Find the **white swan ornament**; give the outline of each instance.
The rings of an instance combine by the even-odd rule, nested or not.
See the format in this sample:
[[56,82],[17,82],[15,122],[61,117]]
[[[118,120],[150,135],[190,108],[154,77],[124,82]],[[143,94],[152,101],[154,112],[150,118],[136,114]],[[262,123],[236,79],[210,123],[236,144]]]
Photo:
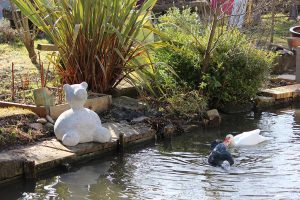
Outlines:
[[235,136],[231,135],[232,134],[227,135],[224,141],[224,143],[228,146],[249,146],[258,144],[265,141],[270,140],[270,138],[260,135],[260,129],[255,129],[257,130],[247,131],[249,132],[244,132]]

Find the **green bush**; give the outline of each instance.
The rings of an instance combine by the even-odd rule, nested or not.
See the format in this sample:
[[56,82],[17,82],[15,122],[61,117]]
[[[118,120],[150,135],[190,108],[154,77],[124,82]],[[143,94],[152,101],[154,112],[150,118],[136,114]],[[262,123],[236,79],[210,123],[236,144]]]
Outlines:
[[201,69],[203,65],[203,59],[210,32],[209,27],[203,27],[198,19],[196,14],[187,9],[180,12],[179,9],[172,8],[164,15],[159,18],[157,27],[167,35],[169,35],[168,45],[160,50],[156,55],[156,59],[160,62],[166,63],[173,68],[177,76],[170,74],[177,83],[186,85],[193,90],[197,90],[206,96],[211,106],[221,106],[229,102],[243,103],[248,101],[255,96],[258,90],[267,79],[276,54],[263,50],[257,49],[246,36],[236,29],[228,29],[225,27],[218,27],[217,31],[217,35],[213,40],[214,47],[211,53],[209,68],[208,73],[203,73]]
[[[230,102],[243,103],[247,102],[256,95],[257,92],[262,86],[268,78],[275,58],[276,54],[268,51],[258,49],[253,46],[247,37],[236,29],[227,31],[220,39],[212,55],[209,74],[204,78],[207,85],[206,90],[212,103],[216,105],[221,105]],[[204,39],[208,38],[208,34],[205,34]]]
[[175,93],[167,98],[167,102],[168,102],[173,111],[182,115],[188,116],[192,114],[198,114],[204,111],[207,107],[207,102],[206,98],[201,95],[197,90],[185,91],[183,91],[177,88],[177,94]]
[[171,8],[164,16],[159,17],[159,21],[158,26],[159,30],[168,36],[171,40],[166,47],[160,49],[156,52],[156,56],[157,60],[165,63],[172,67],[178,76],[174,76],[177,82],[183,82],[192,88],[196,88],[199,82],[199,75],[201,71],[201,64],[203,57],[204,49],[194,44],[195,38],[201,36],[202,34],[200,30],[203,30],[202,26],[196,13],[191,12],[190,8],[185,9],[181,13],[178,8]]

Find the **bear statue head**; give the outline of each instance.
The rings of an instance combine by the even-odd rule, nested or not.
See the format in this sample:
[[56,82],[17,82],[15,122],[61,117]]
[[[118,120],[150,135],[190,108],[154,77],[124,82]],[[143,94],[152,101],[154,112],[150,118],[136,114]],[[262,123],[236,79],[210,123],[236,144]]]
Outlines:
[[80,83],[82,84],[72,84],[74,85],[65,84],[63,87],[66,94],[66,100],[72,109],[78,109],[83,108],[84,105],[87,99],[87,90],[88,84],[85,82]]

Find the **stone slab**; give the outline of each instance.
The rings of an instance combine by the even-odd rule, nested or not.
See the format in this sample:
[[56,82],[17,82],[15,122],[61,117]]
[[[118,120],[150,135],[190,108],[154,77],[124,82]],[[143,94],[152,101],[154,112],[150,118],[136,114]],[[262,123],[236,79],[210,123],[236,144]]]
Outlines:
[[57,167],[62,164],[75,162],[78,160],[83,160],[89,157],[90,158],[105,152],[116,150],[118,146],[117,140],[120,134],[124,134],[124,141],[125,145],[141,142],[155,138],[155,131],[145,124],[142,123],[131,126],[127,124],[117,123],[104,123],[103,126],[109,129],[113,135],[113,141],[106,143],[93,143],[95,142],[80,144],[73,147],[67,147],[61,144],[62,143],[54,138],[43,141],[31,146],[21,147],[17,149],[0,152],[0,183],[18,177],[23,176],[24,172],[24,161],[34,161],[35,163],[36,172],[39,173]]
[[125,96],[121,96],[113,99],[112,104],[113,105],[119,108],[124,108],[124,109],[136,111],[141,110],[145,110],[147,107],[148,106],[144,103],[136,99]]
[[290,74],[281,74],[283,75],[279,75],[275,77],[275,79],[284,80],[291,81],[295,81],[296,79],[296,75]]
[[293,84],[295,85],[291,85],[279,87],[268,89],[261,90],[261,94],[264,96],[267,96],[275,98],[276,100],[278,99],[293,98],[293,94],[298,91],[300,90],[300,84]]

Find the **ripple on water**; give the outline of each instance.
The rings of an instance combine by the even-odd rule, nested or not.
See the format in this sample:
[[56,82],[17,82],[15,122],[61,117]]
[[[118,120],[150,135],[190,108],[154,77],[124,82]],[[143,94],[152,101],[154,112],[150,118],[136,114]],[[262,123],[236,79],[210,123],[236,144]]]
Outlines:
[[[300,199],[300,110],[296,108],[279,110],[272,112],[252,113],[244,115],[224,117],[221,129],[199,131],[173,138],[168,141],[163,141],[153,146],[140,150],[136,149],[124,155],[109,157],[102,161],[95,161],[66,173],[40,180],[30,189],[26,184],[19,187],[19,193],[9,191],[15,191],[15,185],[7,189],[5,195],[17,195],[22,199],[190,199],[272,199]],[[237,133],[251,130],[260,127],[263,135],[272,138],[271,140],[252,147],[236,148],[229,148],[235,159],[235,163],[229,171],[207,165],[207,157],[209,153],[209,143],[216,138],[222,139],[228,133]]]

